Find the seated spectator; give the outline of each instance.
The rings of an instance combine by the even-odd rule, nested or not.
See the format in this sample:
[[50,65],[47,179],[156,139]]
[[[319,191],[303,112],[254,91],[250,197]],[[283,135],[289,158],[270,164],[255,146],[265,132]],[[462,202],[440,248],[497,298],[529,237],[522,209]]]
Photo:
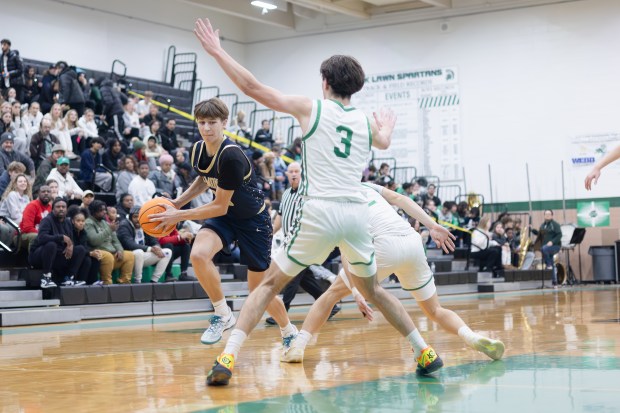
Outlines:
[[22,215],[22,220],[20,224],[20,229],[22,234],[21,238],[22,242],[22,248],[27,251],[29,250],[29,244],[36,238],[41,221],[51,212],[50,196],[51,192],[49,186],[44,184],[39,189],[38,194],[38,198],[27,204]]
[[81,129],[83,133],[83,139],[80,143],[81,152],[86,148],[90,146],[90,140],[93,138],[99,137],[98,127],[94,119],[94,111],[91,109],[85,109],[84,115],[78,120],[78,125]]
[[150,170],[147,162],[140,162],[139,167],[139,174],[135,177],[133,179],[129,185],[128,189],[128,193],[132,195],[136,206],[142,206],[147,201],[153,198],[156,192],[156,189],[154,184],[148,177]]
[[439,198],[435,195],[436,187],[434,184],[429,184],[427,188],[426,193],[422,195],[422,199],[424,203],[428,199],[432,199],[435,205],[441,205],[441,202]]
[[180,146],[177,140],[176,130],[176,120],[170,118],[165,122],[165,127],[160,130],[161,144],[164,150],[165,150],[171,154],[174,154],[179,146]]
[[164,152],[160,144],[157,143],[155,136],[150,136],[146,141],[145,155],[147,159],[149,166],[151,170],[155,170],[158,162],[161,156]]
[[71,109],[65,114],[64,121],[65,123],[72,142],[72,146],[76,152],[80,153],[86,148],[84,135],[85,135],[84,131],[79,125],[78,121],[79,121],[78,115],[76,110]]
[[271,190],[271,185],[262,176],[262,167],[264,160],[263,153],[260,151],[254,151],[251,158],[252,166],[253,171],[257,181],[256,183],[257,187],[263,191],[264,196],[268,196]]
[[450,201],[446,201],[442,206],[442,207],[438,215],[438,219],[441,221],[446,222],[451,224],[452,222],[451,202]]
[[28,110],[22,118],[22,124],[26,132],[27,139],[31,139],[33,135],[39,132],[40,125],[43,118],[43,115],[40,110],[40,104],[37,102],[32,102],[30,105]]
[[270,128],[270,122],[267,118],[261,122],[261,129],[258,130],[255,135],[254,141],[259,144],[263,145],[269,148],[271,148],[274,142]]
[[59,142],[63,147],[68,158],[73,159],[77,158],[73,151],[74,151],[69,131],[65,122],[62,116],[61,104],[55,103],[48,114],[44,115],[44,119],[49,119],[51,122],[51,133],[56,136]]
[[54,179],[47,179],[45,184],[50,187],[50,197],[52,200],[59,196],[58,194],[59,188],[58,182]]
[[120,220],[127,219],[129,213],[134,206],[134,201],[133,196],[127,193],[121,194],[119,204],[115,206]]
[[83,247],[86,252],[82,265],[79,272],[76,276],[76,284],[81,283],[85,283],[89,285],[99,285],[103,283],[97,279],[100,267],[100,262],[103,257],[103,253],[101,250],[93,249],[89,246],[86,232],[84,229],[88,212],[74,205],[69,208],[68,216],[71,220],[73,227],[73,237],[74,245]]
[[105,217],[108,223],[113,227],[117,228],[120,223],[120,221],[117,209],[113,206],[107,206],[106,209],[107,212]]
[[50,156],[52,152],[52,148],[58,146],[62,148],[64,157],[65,150],[64,146],[60,145],[58,138],[51,133],[51,121],[45,117],[41,122],[39,131],[32,136],[30,143],[30,155],[36,166],[40,165],[42,161]]
[[112,270],[120,268],[120,274],[119,283],[126,284],[130,284],[134,265],[134,254],[130,251],[124,250],[116,234],[118,228],[111,226],[104,218],[106,214],[106,206],[104,202],[99,200],[95,200],[90,204],[89,209],[90,217],[87,218],[85,228],[90,248],[101,250],[102,256],[100,263],[100,272],[101,280],[104,285],[112,284]]
[[90,204],[94,201],[95,197],[95,196],[92,190],[85,190],[82,199],[82,204],[78,207],[87,211]]
[[2,195],[0,206],[0,216],[2,217],[9,218],[17,224],[21,224],[23,213],[26,207],[32,201],[32,190],[31,183],[24,173],[16,175]]
[[477,228],[472,234],[471,245],[471,257],[480,261],[480,267],[481,271],[488,270],[492,271],[494,277],[498,277],[503,276],[502,257],[501,247],[499,245],[496,241],[492,240],[492,235],[489,230],[491,222],[490,221],[489,215],[486,215],[481,218]]
[[133,141],[132,139],[133,151],[133,155],[135,159],[139,162],[143,162],[143,161],[148,163],[148,159],[146,155],[146,146],[142,141],[135,139]]
[[11,162],[8,166],[7,170],[6,170],[0,174],[0,194],[3,194],[13,179],[19,174],[24,174],[26,170],[25,166],[19,162]]
[[179,281],[197,281],[196,278],[187,274],[191,250],[191,243],[193,242],[194,236],[191,232],[185,229],[178,231],[176,228],[167,236],[159,238],[159,242],[162,247],[172,250],[172,257],[165,271],[166,280],[173,278],[172,273],[172,266],[174,261],[178,258],[180,258],[180,268],[181,272],[179,276]]
[[52,147],[50,156],[43,160],[37,169],[37,175],[33,187],[33,191],[36,193],[40,187],[45,183],[52,169],[57,166],[57,160],[64,156],[65,150],[61,145],[57,144]]
[[[178,197],[184,192],[189,189],[195,178],[194,179],[193,173],[194,173],[193,169],[189,163],[182,163],[177,166],[177,171],[175,179],[176,196]],[[187,209],[191,208],[192,203],[189,203],[185,205],[180,209]]]
[[274,160],[275,178],[274,182],[275,200],[280,201],[282,196],[283,191],[286,189],[287,178],[286,176],[287,166],[283,159],[281,159],[281,144],[274,144],[272,148],[272,152],[275,158]]
[[160,170],[156,170],[150,173],[149,178],[154,184],[157,192],[163,196],[171,199],[175,197],[175,182],[176,174],[172,168],[173,159],[171,155],[166,154],[161,156],[159,160]]
[[86,183],[93,183],[108,193],[111,189],[113,175],[100,166],[102,163],[102,158],[100,151],[104,144],[103,138],[92,138],[90,148],[86,150],[81,154],[80,167],[80,175],[82,180]]
[[87,252],[82,246],[75,246],[73,242],[73,229],[71,223],[66,219],[67,203],[63,198],[56,198],[52,204],[52,212],[41,221],[38,234],[32,245],[29,257],[29,262],[33,267],[43,269],[40,287],[45,288],[53,287],[57,285],[52,279],[52,272],[56,275],[56,280],[63,280],[61,285],[84,285],[83,281],[74,279],[76,275],[81,273],[81,267]]
[[153,98],[153,92],[151,91],[145,91],[144,94],[144,98],[137,103],[136,108],[136,112],[137,112],[140,119],[141,123],[143,123],[143,119],[149,112],[152,96]]
[[124,112],[123,116],[124,126],[123,135],[128,142],[131,138],[140,136],[140,120],[139,115],[134,109],[134,103],[129,99],[124,106]]
[[[162,249],[156,239],[144,233],[140,226],[139,217],[139,208],[135,207],[130,210],[128,219],[123,220],[119,226],[118,233],[118,237],[124,249],[132,251],[135,257],[134,270],[134,279],[136,283],[141,283],[144,266],[156,265],[154,271],[151,277],[151,282],[158,282],[160,277],[164,272],[172,256],[172,251],[166,248]],[[172,278],[164,280],[167,282],[176,280]]]
[[56,168],[52,169],[47,179],[49,181],[50,179],[56,181],[58,185],[58,196],[73,200],[74,199],[81,199],[83,195],[83,191],[69,172],[69,166],[70,162],[67,157],[60,157],[56,163]]
[[368,168],[368,172],[367,179],[368,182],[376,182],[376,181],[378,177],[377,170],[374,164],[370,164]]
[[[393,177],[390,174],[390,168],[388,164],[383,162],[380,166],[378,174],[376,181],[382,181],[387,184],[389,182],[394,181]],[[435,204],[438,205],[440,204]]]
[[174,155],[175,161],[175,166],[179,166],[180,164],[188,162],[189,154],[185,149],[184,147],[180,147],[175,153]]
[[13,120],[13,116],[11,112],[11,108],[9,105],[9,111],[1,114],[0,117],[0,134],[7,133],[13,134],[14,138],[14,151],[22,153],[26,153],[28,149],[27,144],[27,140],[26,135],[24,130],[16,128],[18,127]]
[[21,107],[21,103],[17,100],[12,103],[12,125],[15,131],[16,139],[16,143],[20,140],[20,145],[16,147],[16,150],[28,152],[29,148],[29,140],[26,132],[26,128],[22,120]]
[[498,221],[494,223],[492,231],[492,239],[501,247],[501,251],[502,265],[504,269],[512,269],[514,268],[511,263],[512,259],[512,254],[509,242],[505,234],[505,231],[502,223]]
[[271,199],[275,198],[274,189],[274,184],[276,176],[275,167],[275,154],[272,152],[268,152],[263,155],[263,160],[259,166],[260,168],[260,175],[263,180],[267,182],[269,187],[267,190],[266,195]]
[[152,130],[152,125],[154,121],[159,121],[159,126],[163,124],[164,120],[163,116],[159,112],[159,107],[152,103],[149,107],[149,113],[142,118],[142,123],[149,128],[143,129],[143,137],[149,136],[148,132],[150,127],[151,134],[156,134]]
[[117,177],[116,186],[116,191],[117,199],[120,200],[120,195],[128,192],[129,185],[133,179],[137,176],[137,167],[138,163],[134,157],[130,155],[127,155],[120,159],[119,166],[119,172]]
[[111,171],[116,174],[119,170],[119,163],[124,156],[121,143],[116,137],[107,140],[108,148],[104,153],[102,157],[103,165]]

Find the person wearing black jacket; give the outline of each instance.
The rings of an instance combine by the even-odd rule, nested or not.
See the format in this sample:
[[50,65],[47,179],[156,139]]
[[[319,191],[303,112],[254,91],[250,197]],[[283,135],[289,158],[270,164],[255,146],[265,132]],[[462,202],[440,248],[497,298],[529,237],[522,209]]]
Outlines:
[[103,283],[97,279],[100,267],[100,261],[103,255],[100,250],[93,249],[89,246],[86,232],[84,229],[86,217],[88,216],[88,210],[79,208],[76,204],[68,209],[67,217],[71,219],[73,227],[73,238],[75,246],[81,246],[86,250],[86,254],[77,278],[76,284],[80,281],[90,285],[100,285]]
[[57,275],[64,274],[62,285],[83,285],[85,281],[75,281],[74,276],[78,274],[86,253],[86,249],[79,245],[74,245],[73,238],[73,229],[70,221],[66,219],[67,204],[64,198],[56,198],[52,205],[52,213],[45,217],[39,225],[38,234],[33,243],[30,250],[29,263],[34,267],[43,269],[41,280],[41,288],[57,287],[57,285],[52,279],[52,271]]
[[[131,210],[127,219],[121,221],[117,233],[118,238],[125,250],[133,251],[135,259],[134,266],[134,278],[136,283],[141,283],[143,270],[144,266],[156,265],[154,271],[151,277],[151,282],[158,282],[160,277],[164,272],[172,256],[172,251],[167,248],[162,249],[159,245],[158,241],[144,232],[141,228],[139,220],[139,208],[134,206]],[[172,279],[165,279],[166,282],[175,280],[172,276]]]
[[0,71],[1,75],[0,88],[5,96],[9,88],[15,88],[17,100],[22,101],[22,91],[24,82],[23,75],[23,65],[22,60],[17,50],[11,50],[11,41],[8,39],[2,39],[0,42],[2,51],[2,55],[0,55]]
[[107,79],[103,79],[100,85],[100,89],[103,105],[103,113],[109,126],[119,140],[123,141],[124,119],[123,121],[124,105],[127,101],[127,96],[121,93],[113,84],[111,80]]
[[65,61],[57,62],[56,66],[60,71],[59,78],[59,103],[63,105],[63,110],[68,110],[67,106],[77,111],[78,118],[82,116],[85,108],[85,97],[81,86],[77,79],[78,77],[74,66],[69,66]]
[[160,129],[160,134],[162,147],[171,154],[174,154],[179,147],[175,127],[176,129],[176,120],[171,118],[166,121],[165,127]]

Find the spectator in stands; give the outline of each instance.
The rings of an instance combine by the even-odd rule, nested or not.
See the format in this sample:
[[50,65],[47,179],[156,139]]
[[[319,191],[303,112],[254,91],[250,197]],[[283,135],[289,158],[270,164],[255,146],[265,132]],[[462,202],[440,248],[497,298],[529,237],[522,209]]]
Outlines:
[[[118,231],[118,237],[124,249],[132,251],[135,259],[134,266],[134,281],[141,284],[144,266],[156,265],[154,271],[151,277],[151,282],[158,282],[168,265],[172,256],[172,251],[167,248],[162,249],[156,239],[143,232],[138,218],[139,214],[139,207],[133,207],[130,212],[128,219],[123,220],[120,224]],[[173,277],[165,279],[166,282],[175,281]]]
[[25,104],[31,105],[38,96],[40,92],[40,89],[36,75],[36,68],[32,66],[26,66],[26,72],[24,77],[23,100]]
[[270,184],[262,177],[262,173],[261,166],[264,163],[263,154],[262,152],[257,150],[252,153],[252,159],[251,157],[252,164],[252,168],[257,180],[257,187],[263,190],[264,196],[268,196],[271,190]]
[[173,262],[178,258],[180,258],[180,270],[179,281],[197,281],[196,278],[187,274],[191,250],[191,243],[193,242],[194,236],[191,232],[185,229],[179,231],[175,228],[170,235],[159,238],[159,242],[162,247],[172,250],[172,257],[165,271],[166,280],[173,278],[172,271]]
[[137,206],[142,206],[147,201],[153,198],[156,192],[156,189],[154,184],[148,177],[150,171],[148,162],[140,162],[137,176],[133,178],[128,188],[128,193],[132,195]]
[[274,142],[273,139],[272,134],[270,130],[270,121],[266,119],[261,122],[261,129],[258,130],[255,135],[254,141],[259,144],[263,145],[269,148],[271,148]]
[[427,199],[424,204],[423,208],[434,220],[438,220],[437,208],[433,200],[431,199]]
[[471,257],[480,261],[480,267],[481,271],[492,271],[495,278],[503,276],[502,257],[501,248],[497,242],[492,239],[492,235],[489,231],[490,225],[491,224],[489,215],[486,215],[481,218],[477,229],[472,233],[471,246]]
[[[156,134],[152,130],[152,125],[154,121],[158,121],[160,127],[164,122],[164,118],[159,112],[159,107],[152,103],[149,107],[149,113],[142,118],[142,123],[150,128],[150,134]],[[143,132],[143,136],[149,136],[148,130]]]
[[61,145],[59,140],[55,135],[51,133],[52,125],[51,120],[47,118],[42,118],[40,126],[40,130],[32,136],[30,143],[30,155],[36,166],[40,165],[43,160],[48,158],[52,153],[54,147],[60,146],[63,151],[63,157],[65,152],[65,147]]
[[27,141],[25,131],[17,129],[16,125],[13,120],[13,116],[11,110],[10,111],[3,113],[0,118],[0,134],[7,132],[13,134],[14,138],[14,151],[21,153],[26,153],[28,148],[27,147]]
[[84,114],[78,121],[78,126],[82,129],[83,135],[83,144],[81,141],[80,146],[81,152],[90,145],[90,141],[92,138],[99,137],[98,127],[94,119],[94,113],[92,109],[86,108]]
[[89,205],[94,201],[95,197],[94,192],[91,190],[85,190],[82,198],[82,202],[79,208],[81,208],[85,210],[88,210]]
[[73,152],[73,146],[68,128],[62,116],[62,109],[60,104],[55,103],[48,114],[44,115],[44,119],[49,119],[51,122],[51,133],[58,138],[58,140],[65,150],[66,157],[73,159],[78,158]]
[[69,134],[72,142],[72,146],[77,153],[81,153],[86,147],[83,141],[84,132],[80,126],[78,122],[79,120],[77,111],[75,109],[71,109],[66,112],[64,119]]
[[78,282],[83,282],[90,285],[99,285],[103,283],[97,279],[100,267],[100,261],[103,257],[102,250],[92,249],[88,243],[88,238],[85,229],[85,223],[88,213],[86,210],[81,209],[74,205],[69,208],[68,216],[73,224],[73,237],[74,245],[83,247],[86,252],[82,265],[79,272],[76,276]]
[[177,168],[180,164],[184,163],[187,163],[189,155],[187,151],[186,151],[184,147],[180,147],[175,153],[174,155],[175,161],[175,165]]
[[123,135],[128,143],[131,139],[131,138],[140,136],[140,119],[138,113],[134,109],[134,103],[130,100],[128,100],[124,107],[123,119],[124,125]]
[[435,195],[436,187],[434,184],[429,184],[427,188],[427,191],[422,197],[423,202],[426,202],[427,199],[432,199],[435,205],[441,205],[441,200]]
[[68,110],[70,108],[76,110],[78,119],[83,114],[85,107],[85,99],[82,87],[78,81],[78,76],[74,66],[69,66],[65,61],[59,61],[56,65],[60,72],[58,76],[59,80],[59,98],[58,102],[62,105],[64,110]]
[[35,169],[33,161],[26,155],[22,153],[13,150],[14,136],[11,132],[4,132],[0,137],[0,173],[7,169],[9,164],[12,162],[20,162],[26,167],[26,171],[29,176],[33,178],[35,177]]
[[141,137],[146,138],[150,136],[154,136],[159,144],[161,144],[162,139],[160,134],[161,130],[161,124],[162,123],[157,120],[155,120],[150,123],[150,125],[142,129]]
[[102,156],[103,165],[111,171],[117,174],[119,170],[119,164],[124,157],[121,142],[115,137],[107,141],[108,148]]
[[120,220],[127,219],[129,213],[134,206],[134,200],[132,195],[127,193],[121,194],[119,203],[115,206]]
[[22,220],[24,210],[28,204],[32,199],[32,190],[30,182],[26,175],[22,173],[15,176],[3,194],[0,203],[0,217],[9,218],[14,222],[19,225]]
[[158,162],[161,156],[163,155],[164,151],[161,145],[157,143],[157,140],[155,136],[150,136],[146,141],[145,155],[147,159],[149,166],[151,170],[155,170]]
[[233,126],[236,134],[240,136],[248,139],[252,138],[251,130],[245,121],[245,117],[246,115],[244,111],[238,110],[236,115]]
[[31,139],[33,135],[39,132],[41,121],[43,119],[43,115],[40,110],[40,104],[35,101],[30,104],[28,111],[22,118],[22,124],[26,132],[26,136]]
[[56,168],[52,169],[52,170],[47,178],[48,182],[51,179],[58,183],[58,196],[73,200],[74,199],[81,199],[83,195],[83,191],[69,172],[69,166],[70,162],[67,157],[60,157],[56,163]]
[[60,279],[64,279],[61,285],[83,285],[84,281],[75,281],[75,275],[80,274],[80,268],[87,253],[84,247],[73,245],[73,228],[71,222],[66,218],[67,204],[63,198],[56,198],[52,204],[52,212],[41,221],[37,237],[34,241],[29,256],[29,262],[34,268],[43,268],[43,274],[41,280],[41,288],[55,287],[56,283],[52,279],[52,271]]
[[115,231],[117,230],[120,223],[120,219],[116,207],[112,206],[107,206],[106,209],[107,212],[105,217],[108,223]]
[[263,155],[262,161],[259,166],[260,170],[260,175],[262,179],[268,183],[268,187],[269,188],[265,187],[266,195],[271,199],[275,198],[274,189],[274,184],[276,176],[274,162],[275,164],[275,156],[273,152],[268,152]]
[[173,160],[172,156],[168,154],[163,154],[159,160],[160,170],[156,170],[150,173],[149,178],[154,184],[156,189],[156,192],[168,198],[174,198],[180,194],[175,195],[175,185],[176,173],[172,168]]
[[452,206],[453,202],[449,201],[445,201],[438,215],[438,219],[447,223],[452,224],[453,218],[452,210]]
[[47,179],[45,183],[50,189],[50,199],[54,199],[59,196],[58,193],[59,187],[58,183],[59,182],[54,179]]
[[144,94],[144,98],[138,102],[137,106],[136,107],[136,113],[137,111],[139,117],[142,124],[144,124],[143,119],[149,112],[152,96],[153,98],[153,92],[151,91],[145,91]]
[[9,185],[15,177],[19,174],[24,174],[26,170],[25,166],[19,162],[12,162],[8,165],[7,169],[0,174],[0,194],[3,194]]
[[50,196],[51,192],[49,186],[44,185],[39,188],[38,198],[32,201],[25,207],[20,225],[20,229],[22,233],[22,248],[27,251],[29,250],[29,245],[36,237],[38,233],[38,229],[41,222],[51,211]]
[[8,39],[3,39],[0,41],[2,52],[2,56],[0,56],[0,72],[2,76],[0,84],[0,89],[5,97],[8,89],[12,88],[16,90],[16,95],[18,100],[22,100],[23,76],[23,67],[22,60],[17,50],[11,50],[11,41]]
[[110,79],[103,79],[100,84],[100,88],[103,105],[103,113],[109,126],[119,140],[124,140],[123,132],[125,128],[123,119],[124,111],[123,102],[127,102],[127,97],[123,94],[115,87]]
[[94,200],[89,207],[90,217],[86,219],[85,229],[90,247],[102,251],[102,256],[100,263],[100,271],[101,281],[106,285],[112,284],[112,269],[120,269],[121,274],[118,283],[126,284],[130,284],[134,265],[134,254],[130,251],[124,250],[116,234],[104,218],[106,214],[106,206],[104,202],[99,200]]
[[33,187],[33,192],[36,193],[41,186],[44,185],[52,169],[56,167],[57,160],[62,157],[63,157],[65,152],[63,146],[57,144],[52,147],[50,156],[43,160],[37,169],[37,173]]
[[102,158],[100,151],[104,144],[103,138],[94,138],[90,140],[91,146],[81,154],[80,167],[80,175],[82,180],[87,183],[91,183],[92,182],[108,193],[111,189],[113,175],[103,168]]
[[11,110],[12,118],[12,124],[15,129],[16,139],[16,144],[19,139],[23,142],[22,147],[18,149],[28,153],[29,140],[26,131],[26,127],[23,122],[22,113],[22,106],[20,102],[16,100],[12,104],[12,112]]
[[6,101],[12,105],[15,101],[18,101],[17,97],[17,93],[15,89],[13,88],[9,88],[6,94]]
[[560,251],[562,234],[560,225],[553,219],[553,211],[548,209],[544,211],[544,221],[541,225],[538,231],[532,228],[532,233],[539,236],[543,237],[542,246],[543,263],[544,263],[546,269],[554,269],[553,274],[553,285],[557,286],[557,276],[554,265],[553,257]]
[[134,157],[130,155],[126,155],[121,158],[119,165],[119,172],[117,178],[116,185],[116,189],[117,199],[121,200],[120,199],[121,194],[128,193],[128,189],[131,182],[137,175],[137,167],[138,163]]
[[165,127],[160,130],[161,143],[164,150],[168,151],[170,154],[174,154],[179,146],[177,139],[176,128],[176,119],[169,118],[166,122]]
[[48,70],[45,71],[43,75],[40,86],[41,89],[39,99],[41,113],[47,114],[50,111],[52,106],[55,102],[54,101],[54,97],[55,93],[53,89],[53,84],[57,78],[58,70],[55,65],[51,65]]
[[282,194],[286,187],[287,178],[286,176],[287,166],[283,159],[281,159],[281,145],[275,143],[272,147],[272,151],[274,155],[274,163],[275,175],[274,184],[275,196],[274,200],[281,201]]
[[504,269],[512,269],[511,260],[511,249],[507,238],[505,232],[502,222],[499,221],[494,223],[491,231],[492,235],[492,240],[496,242],[501,248],[501,255],[502,265]]
[[390,174],[390,168],[388,164],[386,163],[382,163],[379,168],[378,175],[376,180],[379,180],[385,182],[386,184],[389,182],[394,180],[392,176]]
[[[193,169],[189,163],[184,162],[176,166],[177,174],[176,172],[175,180],[176,196],[178,197],[190,187],[193,182],[194,178],[192,174],[193,173]],[[181,209],[187,209],[191,206],[186,205]]]

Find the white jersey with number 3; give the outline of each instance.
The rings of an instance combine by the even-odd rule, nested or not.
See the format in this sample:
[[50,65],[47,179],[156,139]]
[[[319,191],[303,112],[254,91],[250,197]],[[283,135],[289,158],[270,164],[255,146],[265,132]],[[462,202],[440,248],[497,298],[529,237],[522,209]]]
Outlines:
[[361,174],[367,164],[367,160],[372,141],[372,134],[368,118],[362,111],[349,106],[345,107],[339,102],[332,100],[318,100],[313,102],[312,114],[310,119],[309,130],[303,138],[302,151],[302,178],[300,193],[305,196],[312,198],[318,198],[337,201],[360,202],[366,202],[366,198],[361,187]]

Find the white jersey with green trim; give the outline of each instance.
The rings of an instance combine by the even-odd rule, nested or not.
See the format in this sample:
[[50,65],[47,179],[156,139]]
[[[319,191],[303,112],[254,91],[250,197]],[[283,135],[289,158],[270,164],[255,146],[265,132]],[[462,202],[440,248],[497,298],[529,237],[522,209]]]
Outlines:
[[370,232],[373,237],[393,235],[398,236],[409,235],[413,233],[417,233],[394,209],[383,197],[381,194],[384,188],[375,184],[363,183],[362,186],[367,197],[369,208],[369,218]]
[[308,133],[303,137],[302,152],[302,180],[299,193],[307,197],[349,202],[367,202],[360,183],[363,170],[366,165],[372,141],[370,123],[367,117],[361,110],[344,106],[339,102],[332,100],[316,100],[313,104]]

